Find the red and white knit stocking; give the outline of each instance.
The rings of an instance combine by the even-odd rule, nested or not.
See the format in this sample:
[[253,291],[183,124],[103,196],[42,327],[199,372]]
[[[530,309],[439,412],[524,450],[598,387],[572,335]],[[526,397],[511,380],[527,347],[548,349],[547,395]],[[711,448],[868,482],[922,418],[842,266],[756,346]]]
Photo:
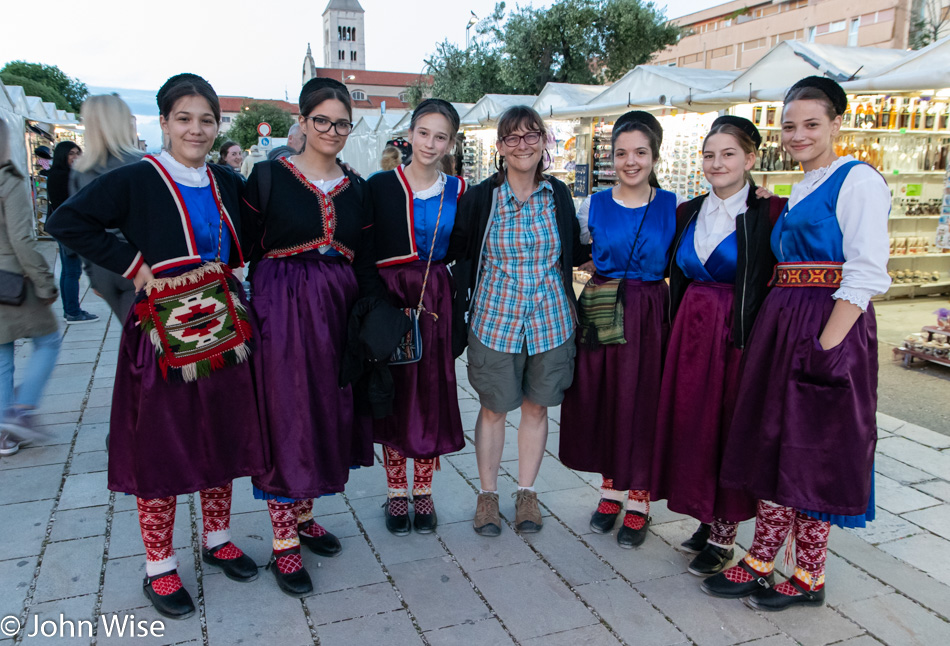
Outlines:
[[387,478],[388,494],[389,498],[400,497],[408,498],[408,485],[406,463],[406,458],[397,451],[388,446],[383,445],[384,461],[384,465],[386,469]]
[[734,545],[738,529],[739,523],[733,523],[717,518],[710,524],[710,535],[707,542],[713,545],[721,548],[728,549]]
[[296,502],[285,503],[274,500],[268,500],[268,509],[270,514],[274,534],[273,549],[278,569],[283,574],[291,573],[300,570],[303,566],[299,551],[300,544],[297,529],[297,519]]
[[[763,575],[767,575],[773,571],[775,558],[793,525],[795,510],[791,508],[760,500],[758,502],[754,536],[752,545],[744,558],[745,563],[755,570]],[[750,574],[737,565],[724,571],[726,578],[734,582],[743,583],[753,580]]]
[[[818,590],[824,587],[827,546],[830,530],[830,523],[813,518],[799,511],[796,513],[794,522],[796,549],[796,567],[793,577],[802,588],[810,590]],[[787,580],[776,586],[776,591],[788,595],[793,596],[801,593]]]
[[606,514],[616,514],[620,512],[625,495],[625,492],[613,489],[613,479],[604,477],[601,488],[601,500],[596,511]]
[[314,520],[313,511],[314,500],[310,498],[296,501],[296,511],[299,534],[303,534],[310,537],[320,537],[327,533],[325,529]]
[[[646,516],[649,516],[650,502],[649,490],[629,490],[626,506],[626,512],[624,520],[624,526],[636,530],[643,528],[646,523]],[[628,512],[639,512],[642,516]]]
[[[173,534],[177,498],[173,496],[167,498],[147,499],[137,498],[140,527],[146,551],[146,574],[151,577],[176,569],[177,563],[173,547]],[[154,581],[153,588],[160,595],[172,594],[183,586],[177,573]]]
[[435,469],[436,459],[433,458],[429,459],[414,459],[413,470],[413,485],[412,494],[414,498],[418,496],[430,496],[432,493],[432,483]]
[[224,486],[211,488],[200,491],[200,496],[202,512],[202,542],[204,547],[208,549],[223,545],[225,545],[215,553],[215,557],[221,559],[233,559],[242,556],[243,552],[231,543],[230,520],[230,513],[232,497],[232,482]]

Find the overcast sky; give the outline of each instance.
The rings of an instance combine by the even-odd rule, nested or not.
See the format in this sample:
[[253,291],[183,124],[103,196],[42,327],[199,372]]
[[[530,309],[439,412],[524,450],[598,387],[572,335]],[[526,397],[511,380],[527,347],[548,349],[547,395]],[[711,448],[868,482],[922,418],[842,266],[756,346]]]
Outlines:
[[[309,41],[317,66],[323,66],[322,14],[328,0],[306,0],[289,3],[265,2],[258,0],[161,0],[146,2],[142,0],[45,0],[41,2],[3,0],[3,35],[0,39],[0,65],[14,59],[58,65],[67,74],[98,90],[118,88],[143,92],[120,92],[139,117],[140,130],[152,146],[152,130],[144,117],[155,115],[154,94],[167,77],[186,70],[207,77],[219,94],[296,100],[299,93],[302,63]],[[421,72],[424,60],[444,38],[463,45],[470,10],[480,17],[490,14],[496,0],[360,0],[365,16],[367,70]],[[717,4],[722,0],[673,0],[658,2],[670,19]],[[520,5],[549,6],[553,0],[521,0]],[[267,11],[279,6],[280,12]]]

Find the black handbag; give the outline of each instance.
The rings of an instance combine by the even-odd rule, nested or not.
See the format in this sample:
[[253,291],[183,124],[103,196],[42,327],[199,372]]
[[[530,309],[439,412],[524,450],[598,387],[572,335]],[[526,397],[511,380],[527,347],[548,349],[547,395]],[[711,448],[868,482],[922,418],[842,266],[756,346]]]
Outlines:
[[398,344],[389,361],[389,365],[401,365],[413,363],[420,361],[422,357],[423,345],[419,319],[424,311],[437,319],[437,315],[424,310],[423,300],[437,236],[446,187],[443,186],[440,198],[440,202],[435,229],[425,272],[418,305],[415,309],[408,308],[404,310],[410,321],[410,329]]
[[26,280],[24,276],[16,273],[3,270],[0,270],[0,305],[19,306],[24,303],[26,296]]

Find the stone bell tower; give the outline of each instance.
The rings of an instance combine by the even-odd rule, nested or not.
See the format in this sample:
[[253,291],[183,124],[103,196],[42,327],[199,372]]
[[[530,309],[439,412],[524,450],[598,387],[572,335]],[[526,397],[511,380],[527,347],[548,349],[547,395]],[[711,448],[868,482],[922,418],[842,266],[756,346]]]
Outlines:
[[323,14],[324,42],[324,67],[342,69],[365,70],[365,44],[364,11],[358,0],[330,0]]

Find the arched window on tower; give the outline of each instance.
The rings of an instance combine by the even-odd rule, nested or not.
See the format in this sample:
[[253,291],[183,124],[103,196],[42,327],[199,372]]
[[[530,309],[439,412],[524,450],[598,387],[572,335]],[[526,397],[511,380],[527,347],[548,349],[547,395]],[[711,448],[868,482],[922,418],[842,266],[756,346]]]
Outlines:
[[355,51],[351,51],[351,55],[350,59],[353,63],[354,62],[357,60],[357,52]]
[[351,40],[356,41],[357,37],[357,32],[356,27],[352,27],[354,28],[351,28],[352,33],[351,36],[352,36]]
[[340,26],[338,26],[338,40],[343,40],[343,28]]

